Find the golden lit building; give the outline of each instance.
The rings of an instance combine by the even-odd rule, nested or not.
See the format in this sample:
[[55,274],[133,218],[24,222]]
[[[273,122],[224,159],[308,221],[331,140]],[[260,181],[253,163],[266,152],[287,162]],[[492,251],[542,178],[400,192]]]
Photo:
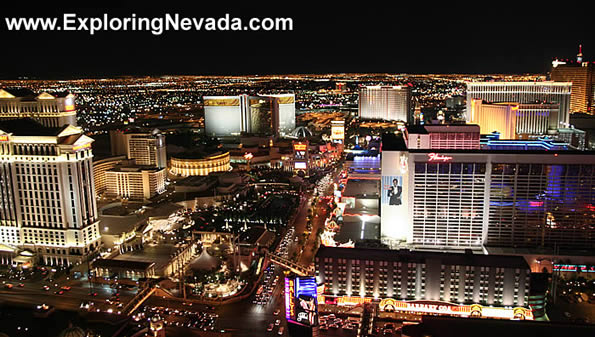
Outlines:
[[106,186],[106,195],[109,197],[120,198],[132,200],[142,200],[149,199],[156,195],[165,192],[166,169],[162,169],[151,167],[116,167],[105,172]]
[[470,118],[469,123],[480,125],[480,134],[488,134],[496,131],[500,133],[500,139],[517,139],[516,126],[517,119],[516,118],[519,108],[519,103],[490,103],[484,102],[480,99],[472,99],[471,104]]
[[87,255],[95,253],[100,245],[100,236],[92,167],[93,155],[91,145],[94,140],[84,135],[82,129],[71,125],[60,127],[45,127],[30,118],[0,121],[0,244],[27,249],[36,253],[38,258],[46,265],[70,265],[84,260]]
[[593,113],[593,109],[595,106],[594,98],[595,72],[595,68],[593,64],[588,62],[584,62],[580,63],[561,64],[555,63],[551,73],[551,80],[558,82],[572,82],[572,90],[570,100],[570,112],[574,112]]
[[93,162],[93,172],[96,194],[100,195],[105,192],[107,187],[106,178],[106,172],[110,170],[115,168],[123,163],[127,162],[126,156],[118,156],[106,158]]
[[37,94],[28,89],[0,89],[0,119],[32,118],[44,126],[49,127],[60,127],[66,125],[77,125],[75,104],[73,95],[67,92],[50,94],[46,92]]
[[171,158],[170,165],[171,174],[182,176],[204,176],[214,172],[223,172],[231,170],[230,159],[230,153],[228,152],[223,153],[218,152],[213,154],[202,156],[204,155],[191,154],[193,153],[179,155]]

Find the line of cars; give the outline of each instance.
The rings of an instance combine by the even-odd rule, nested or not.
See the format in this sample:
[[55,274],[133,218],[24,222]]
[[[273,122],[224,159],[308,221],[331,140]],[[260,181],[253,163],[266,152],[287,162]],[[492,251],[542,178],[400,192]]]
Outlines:
[[284,331],[284,327],[279,325],[281,323],[280,319],[277,319],[274,323],[270,323],[267,329],[267,331],[272,332],[277,325],[279,328],[277,334],[279,335],[283,335]]
[[276,269],[275,265],[270,265],[265,271],[264,279],[262,285],[258,289],[254,298],[253,303],[260,305],[265,305],[269,303],[272,297],[273,292],[278,283],[279,277],[274,275]]
[[348,317],[344,319],[338,317],[334,314],[327,315],[323,315],[319,317],[319,325],[320,330],[336,329],[340,328],[346,330],[357,330],[360,325],[360,319],[356,317]]
[[132,316],[133,320],[137,322],[150,318],[156,315],[162,317],[165,325],[199,329],[205,331],[214,331],[218,315],[214,313],[202,312],[176,309],[164,307],[144,306],[143,309]]

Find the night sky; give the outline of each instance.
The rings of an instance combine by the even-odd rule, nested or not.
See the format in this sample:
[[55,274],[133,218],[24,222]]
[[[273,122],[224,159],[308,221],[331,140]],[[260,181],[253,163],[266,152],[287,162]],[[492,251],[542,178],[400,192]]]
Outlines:
[[[567,6],[561,3],[555,6],[538,3],[533,7],[518,7],[520,2],[476,2],[469,4],[452,1],[434,8],[429,1],[360,1],[344,1],[334,7],[296,1],[279,1],[274,5],[260,5],[254,1],[250,7],[237,6],[226,0],[227,7],[168,8],[150,11],[135,8],[111,10],[105,9],[56,8],[48,9],[3,9],[1,13],[0,38],[2,42],[0,78],[8,79],[26,76],[37,78],[63,78],[129,75],[229,75],[364,72],[389,73],[546,73],[553,57],[575,58],[579,43],[583,44],[584,59],[595,60],[595,42],[592,11],[587,3]],[[253,16],[293,17],[295,30],[289,32],[166,32],[160,36],[154,36],[149,32],[99,32],[94,37],[85,32],[11,32],[6,29],[3,18],[13,16],[60,16],[66,12],[75,12],[81,15],[99,16],[106,12],[113,16],[145,15],[152,16],[176,12],[186,16],[220,16],[226,13],[247,19]]]

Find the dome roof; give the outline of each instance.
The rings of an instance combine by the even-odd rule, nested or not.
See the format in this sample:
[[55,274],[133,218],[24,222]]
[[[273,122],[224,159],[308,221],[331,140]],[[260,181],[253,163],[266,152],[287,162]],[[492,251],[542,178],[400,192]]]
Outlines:
[[298,138],[307,138],[312,136],[313,134],[307,127],[301,126],[299,127],[298,127],[291,132],[291,135]]

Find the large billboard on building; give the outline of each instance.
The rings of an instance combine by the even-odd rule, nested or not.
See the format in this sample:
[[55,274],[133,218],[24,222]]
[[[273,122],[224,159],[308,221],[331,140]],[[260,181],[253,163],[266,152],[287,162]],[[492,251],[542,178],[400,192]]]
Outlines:
[[315,277],[307,276],[308,277],[292,276],[288,276],[285,280],[285,297],[286,317],[287,321],[298,324],[310,327],[318,325],[317,296],[317,287]]
[[382,163],[381,198],[381,240],[390,245],[392,245],[399,241],[409,241],[410,234],[409,217],[408,206],[409,208],[408,181],[409,174],[408,163],[408,152],[387,151],[382,153],[383,158]]

